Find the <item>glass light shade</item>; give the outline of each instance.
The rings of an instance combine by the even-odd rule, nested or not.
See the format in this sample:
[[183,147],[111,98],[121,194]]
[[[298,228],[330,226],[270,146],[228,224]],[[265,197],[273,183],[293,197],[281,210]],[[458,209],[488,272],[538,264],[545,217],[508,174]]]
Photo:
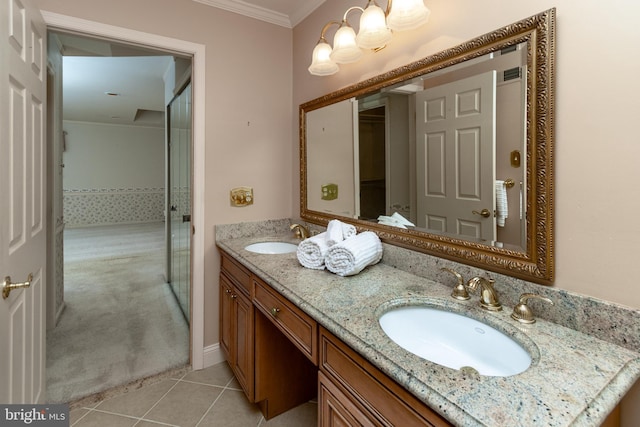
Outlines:
[[338,66],[330,57],[332,50],[331,46],[324,41],[320,41],[315,47],[312,54],[312,62],[308,69],[309,72],[313,75],[322,76],[326,76],[334,74],[340,70]]
[[391,30],[387,26],[384,11],[374,3],[370,2],[368,6],[361,15],[360,22],[359,32],[356,38],[357,45],[361,48],[366,49],[373,49],[383,47],[387,42],[391,40],[392,36]]
[[423,0],[393,0],[391,10],[387,18],[387,24],[390,29],[394,31],[402,31],[414,29],[426,23],[428,20],[430,14],[430,10],[425,6]]
[[337,63],[349,63],[356,62],[362,56],[362,52],[356,43],[356,35],[354,29],[347,24],[343,24],[337,31],[334,37],[333,50],[330,56],[333,61]]

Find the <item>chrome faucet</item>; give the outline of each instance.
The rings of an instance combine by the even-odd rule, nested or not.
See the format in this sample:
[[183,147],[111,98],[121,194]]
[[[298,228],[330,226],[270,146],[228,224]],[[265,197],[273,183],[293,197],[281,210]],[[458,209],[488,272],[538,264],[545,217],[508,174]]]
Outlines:
[[305,239],[309,237],[310,233],[308,229],[303,225],[299,224],[291,224],[290,229],[298,239]]
[[491,311],[498,311],[502,310],[502,306],[499,301],[498,296],[493,286],[496,280],[492,279],[487,279],[480,277],[474,277],[468,281],[466,287],[469,291],[474,292],[480,287],[480,304],[482,308]]

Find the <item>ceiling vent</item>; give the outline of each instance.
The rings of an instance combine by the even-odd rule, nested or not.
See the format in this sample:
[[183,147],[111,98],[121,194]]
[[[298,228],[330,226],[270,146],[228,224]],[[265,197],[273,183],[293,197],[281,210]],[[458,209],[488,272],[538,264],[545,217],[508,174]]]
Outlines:
[[519,67],[514,67],[503,72],[503,81],[507,81],[511,80],[518,79],[521,77],[521,68]]

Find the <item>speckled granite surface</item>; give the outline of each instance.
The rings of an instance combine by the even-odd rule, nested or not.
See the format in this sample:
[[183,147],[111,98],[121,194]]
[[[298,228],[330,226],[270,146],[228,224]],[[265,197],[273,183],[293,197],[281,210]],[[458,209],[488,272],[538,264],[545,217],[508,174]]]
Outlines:
[[[490,313],[479,308],[477,295],[465,303],[449,297],[454,281],[452,276],[441,273],[440,266],[455,267],[466,278],[481,271],[425,255],[386,245],[383,263],[369,267],[355,277],[340,277],[329,272],[306,269],[298,263],[295,253],[276,255],[262,255],[243,250],[247,244],[268,240],[293,241],[288,230],[289,220],[216,226],[217,244],[376,366],[454,424],[464,426],[520,425],[525,426],[598,426],[640,375],[640,346],[638,342],[638,311],[548,288],[498,275],[497,290],[505,307],[502,312]],[[427,361],[400,348],[385,335],[376,319],[385,309],[398,304],[425,304],[437,305],[483,321],[519,341],[532,355],[532,366],[521,374],[509,377],[471,376]],[[533,306],[539,320],[534,325],[520,325],[509,317],[520,292],[541,292],[556,301],[555,311],[546,308],[541,304]],[[561,310],[570,312],[562,315],[556,313]]]

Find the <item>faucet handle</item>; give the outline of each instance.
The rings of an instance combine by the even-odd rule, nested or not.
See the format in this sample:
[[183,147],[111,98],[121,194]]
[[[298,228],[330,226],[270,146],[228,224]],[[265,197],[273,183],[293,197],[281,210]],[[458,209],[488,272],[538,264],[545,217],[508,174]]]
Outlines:
[[310,235],[309,231],[304,225],[298,224],[291,224],[290,229],[298,239],[305,239],[309,237]]
[[441,268],[442,271],[448,272],[454,275],[457,279],[457,284],[454,288],[451,294],[452,297],[459,300],[466,300],[471,299],[466,288],[464,285],[464,281],[461,275],[457,272],[451,269],[447,268]]
[[554,306],[553,301],[546,297],[537,294],[529,293],[525,293],[521,295],[521,296],[518,304],[514,307],[511,317],[519,322],[523,323],[528,324],[534,323],[536,320],[533,315],[531,308],[527,305],[527,301],[532,298],[537,298],[547,302]]

